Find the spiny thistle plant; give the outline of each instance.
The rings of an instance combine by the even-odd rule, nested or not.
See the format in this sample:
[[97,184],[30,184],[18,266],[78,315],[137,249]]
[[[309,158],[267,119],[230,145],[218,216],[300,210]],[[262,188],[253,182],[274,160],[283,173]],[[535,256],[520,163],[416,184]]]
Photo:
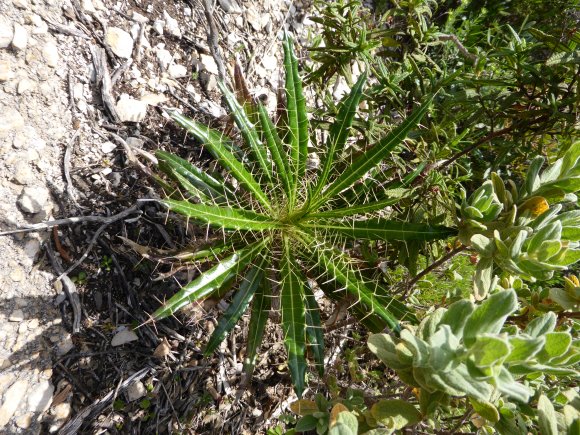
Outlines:
[[329,298],[351,301],[351,306],[365,317],[379,319],[392,330],[400,330],[399,320],[414,318],[405,306],[364,279],[354,258],[349,255],[354,240],[414,240],[427,241],[446,238],[456,233],[454,229],[422,223],[413,223],[388,220],[385,208],[395,201],[381,192],[369,192],[365,195],[348,195],[356,184],[372,169],[377,167],[405,138],[426,112],[433,97],[429,98],[392,132],[337,171],[338,155],[346,148],[351,126],[362,97],[367,75],[362,74],[342,103],[324,146],[317,146],[322,164],[314,175],[307,171],[308,150],[312,140],[300,75],[291,37],[283,40],[285,79],[286,113],[276,127],[262,105],[240,103],[222,82],[220,88],[243,139],[242,145],[214,130],[175,111],[170,112],[172,118],[205,146],[227,173],[225,177],[205,171],[183,159],[163,151],[157,153],[161,169],[173,182],[168,199],[161,201],[169,210],[224,232],[224,241],[190,254],[190,260],[217,263],[181,289],[153,314],[154,319],[166,318],[192,302],[212,296],[223,297],[237,281],[237,290],[209,340],[204,353],[212,353],[252,303],[245,364],[246,373],[252,373],[273,297],[279,291],[281,319],[289,368],[296,393],[301,396],[305,387],[307,345],[319,371],[323,372],[324,344],[319,306],[311,284],[315,280]]

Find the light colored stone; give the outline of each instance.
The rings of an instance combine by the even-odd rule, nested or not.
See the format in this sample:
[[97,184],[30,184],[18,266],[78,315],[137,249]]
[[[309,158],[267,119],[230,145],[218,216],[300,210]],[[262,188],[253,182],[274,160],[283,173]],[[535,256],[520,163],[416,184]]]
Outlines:
[[132,19],[137,22],[140,23],[146,23],[150,20],[148,18],[137,12],[133,11],[132,14]]
[[10,273],[10,278],[15,282],[21,282],[24,278],[24,272],[22,268],[17,266],[11,270]]
[[43,380],[37,385],[36,385],[28,395],[28,409],[34,412],[39,413],[46,411],[49,407],[52,401],[52,397],[55,389],[51,382],[47,380]]
[[139,100],[134,99],[125,94],[124,93],[119,100],[116,105],[117,114],[118,114],[121,122],[141,122],[145,118],[147,109],[147,104]]
[[114,143],[110,142],[104,142],[101,146],[101,151],[106,154],[109,153],[110,153],[116,149],[117,147]]
[[29,164],[25,161],[20,160],[16,162],[14,170],[13,180],[17,183],[21,185],[26,185],[30,183],[34,180],[31,168]]
[[178,23],[177,20],[172,17],[164,10],[163,15],[164,15],[165,25],[165,29],[169,34],[178,38],[182,38],[182,34]]
[[[56,336],[56,341],[60,341],[57,346],[56,352],[60,356],[64,355],[70,351],[74,348],[74,344],[72,340],[71,334],[67,334],[61,341],[61,336]],[[53,336],[49,338],[52,342],[55,337]]]
[[18,417],[14,420],[16,425],[20,428],[23,429],[27,429],[31,426],[33,414],[29,412],[22,415]]
[[139,381],[135,381],[130,384],[127,388],[126,392],[128,401],[131,402],[139,399],[143,397],[148,393],[143,383]]
[[147,94],[141,97],[141,101],[149,105],[153,105],[155,106],[168,101],[168,99],[165,95],[161,94]]
[[14,382],[6,392],[3,396],[6,398],[0,407],[0,428],[2,428],[9,422],[19,405],[27,390],[28,386],[28,382],[25,380],[19,380]]
[[9,47],[13,39],[14,33],[13,26],[10,20],[4,16],[0,15],[0,48],[5,48]]
[[28,41],[28,35],[26,29],[21,25],[17,23],[14,23],[14,33],[12,41],[12,47],[18,50],[22,50],[26,49]]
[[212,74],[218,75],[218,68],[216,63],[213,57],[209,55],[203,54],[200,55],[200,60],[202,65],[205,70]]
[[34,14],[31,18],[31,23],[32,23],[34,27],[32,31],[32,34],[37,35],[42,35],[48,33],[48,24],[38,15]]
[[173,57],[169,51],[163,48],[158,48],[154,51],[156,51],[156,56],[160,66],[162,70],[166,70],[172,62],[173,61]]
[[7,81],[13,78],[14,78],[14,73],[11,69],[11,64],[9,60],[0,60],[0,82]]
[[132,53],[133,49],[133,39],[129,33],[119,28],[115,27],[108,27],[106,35],[106,41],[109,45],[114,53],[119,57],[127,59],[131,58]]
[[138,340],[138,337],[134,331],[125,329],[117,333],[116,333],[111,342],[111,345],[114,347],[120,346],[127,343]]
[[22,191],[19,197],[17,202],[20,208],[23,212],[28,213],[34,214],[42,211],[48,200],[49,196],[49,191],[44,187],[25,187]]
[[35,318],[31,320],[30,320],[28,324],[28,329],[32,331],[39,327],[39,319]]
[[63,420],[67,418],[68,418],[71,413],[71,407],[70,403],[64,402],[57,405],[52,408],[52,413],[57,420]]
[[161,36],[164,34],[164,30],[165,22],[162,20],[155,20],[153,25],[153,29],[157,34]]
[[10,133],[22,129],[24,126],[24,120],[21,114],[15,109],[11,107],[0,107],[0,138],[4,137]]
[[18,8],[21,9],[26,9],[29,7],[28,0],[13,0],[13,5]]
[[59,58],[59,54],[57,46],[55,44],[49,42],[49,43],[45,44],[42,50],[42,55],[45,61],[48,66],[54,68],[57,66]]
[[241,14],[242,10],[235,0],[219,0],[219,3],[222,8],[226,13],[233,14]]
[[178,64],[171,64],[168,69],[168,72],[171,78],[175,78],[173,79],[187,77],[187,69],[185,66]]
[[21,95],[28,92],[32,90],[36,87],[36,83],[28,78],[23,78],[18,84],[17,88],[17,92],[20,96]]
[[261,62],[262,65],[266,70],[271,71],[275,71],[278,67],[278,62],[276,57],[272,55],[266,55],[262,57]]
[[96,12],[95,6],[94,6],[92,1],[90,0],[82,0],[81,3],[81,8],[83,11],[88,13],[91,14]]
[[24,248],[24,252],[28,258],[32,259],[31,260],[35,259],[39,252],[41,247],[40,241],[36,239],[30,239],[25,243]]
[[22,310],[18,309],[15,309],[11,314],[8,320],[12,322],[22,322],[24,319],[24,315]]

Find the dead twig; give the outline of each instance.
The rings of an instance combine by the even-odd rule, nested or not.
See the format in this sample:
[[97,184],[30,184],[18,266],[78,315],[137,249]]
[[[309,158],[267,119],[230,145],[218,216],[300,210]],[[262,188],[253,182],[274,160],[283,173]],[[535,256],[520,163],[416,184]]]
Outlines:
[[[76,286],[69,277],[65,275],[61,280],[62,289],[67,297],[72,308],[73,312],[73,319],[72,330],[74,334],[80,331],[80,325],[82,312],[80,298],[77,291]],[[63,269],[56,257],[49,242],[45,246],[48,257],[56,273],[61,274],[63,273]]]
[[71,165],[70,161],[71,159],[71,155],[74,144],[80,133],[80,130],[76,130],[73,136],[68,143],[66,147],[63,159],[63,169],[66,182],[66,191],[68,196],[75,205],[80,208],[80,204],[77,202],[76,198],[75,191],[70,174]]
[[106,109],[114,123],[119,123],[120,121],[112,94],[112,82],[109,74],[105,52],[104,50],[94,45],[90,45],[90,47],[96,74],[96,82],[98,87],[100,84],[101,96]]
[[440,34],[438,38],[441,41],[452,41],[459,51],[467,58],[475,62],[479,59],[477,56],[469,52],[465,46],[461,42],[456,35],[450,34]]
[[225,82],[226,78],[224,62],[219,49],[218,40],[218,31],[214,19],[214,8],[211,0],[203,0],[204,11],[208,25],[208,32],[207,37],[209,48],[218,68],[218,75],[221,80]]
[[138,202],[136,205],[124,211],[112,216],[98,216],[94,215],[73,217],[44,222],[8,231],[0,232],[0,236],[22,233],[27,232],[39,231],[62,225],[69,225],[88,222],[91,223],[101,223],[108,225],[138,211],[141,206],[142,202]]
[[100,226],[94,234],[83,254],[80,258],[63,273],[56,280],[61,280],[65,276],[81,265],[88,256],[100,236],[105,229],[111,224],[123,219],[128,216],[138,211],[141,206],[141,202],[138,202],[137,204],[126,210],[108,218],[104,219],[104,223]]
[[84,32],[78,29],[73,26],[69,26],[63,25],[55,21],[53,21],[46,17],[43,17],[44,21],[48,24],[49,29],[55,32],[70,36],[79,37],[85,39],[90,39],[90,37]]
[[452,250],[438,260],[432,263],[427,267],[419,273],[412,279],[407,283],[405,292],[403,296],[405,298],[408,292],[417,282],[428,274],[437,269],[456,255],[465,250],[468,246],[462,245]]
[[128,60],[119,66],[113,73],[111,77],[111,86],[115,85],[115,84],[125,71],[132,65],[133,61],[132,59],[128,59]]
[[[84,422],[91,421],[92,418],[97,415],[111,403],[116,389],[115,391],[111,391],[104,397],[95,401],[78,413],[66,424],[62,427],[58,433],[60,435],[74,435],[80,432],[79,430]],[[128,387],[132,382],[140,380],[146,376],[152,369],[148,367],[146,367],[128,377],[125,381],[123,381],[117,391],[121,391]]]

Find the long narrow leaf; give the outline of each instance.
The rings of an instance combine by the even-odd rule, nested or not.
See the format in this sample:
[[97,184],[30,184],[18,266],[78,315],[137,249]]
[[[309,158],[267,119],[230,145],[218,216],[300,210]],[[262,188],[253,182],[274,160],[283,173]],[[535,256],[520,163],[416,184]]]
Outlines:
[[244,269],[260,252],[268,241],[266,237],[265,239],[255,243],[239,251],[222,261],[212,268],[202,274],[179,291],[154,313],[152,317],[158,320],[172,315],[180,309],[190,303],[206,297],[217,290]]
[[419,240],[423,241],[444,239],[457,233],[456,229],[440,226],[432,226],[428,224],[394,221],[378,218],[360,221],[322,222],[315,220],[311,222],[304,223],[303,227],[343,234],[348,237],[358,239],[385,240]]
[[319,375],[323,377],[324,371],[324,335],[322,327],[319,306],[315,298],[311,288],[307,283],[304,287],[305,295],[306,312],[305,314],[307,329],[308,340],[310,345],[310,349],[312,353]]
[[293,186],[293,175],[288,166],[282,143],[277,131],[264,106],[258,103],[258,113],[261,126],[268,149],[269,149],[276,167],[278,177],[281,181],[288,199],[291,195]]
[[384,138],[354,161],[327,189],[323,191],[321,196],[315,200],[310,209],[315,210],[321,205],[342,191],[351,186],[372,168],[380,163],[387,155],[387,153],[395,148],[419,122],[428,109],[433,98],[432,95],[423,102],[421,107],[417,109],[400,125]]
[[378,301],[374,294],[357,273],[349,262],[347,257],[341,252],[335,249],[326,247],[309,234],[302,233],[301,238],[305,247],[310,254],[308,259],[314,267],[322,269],[325,273],[342,285],[346,291],[354,296],[356,300],[367,307],[369,314],[376,313],[387,323],[388,327],[396,331],[400,329],[398,322],[394,315]]
[[318,178],[316,186],[311,197],[315,197],[320,193],[327,182],[335,160],[337,150],[344,148],[350,131],[354,117],[363,94],[362,91],[367,78],[366,73],[363,73],[353,87],[348,97],[340,106],[335,122],[331,125],[326,146],[327,151],[325,157],[322,171]]
[[303,282],[298,275],[296,269],[296,262],[293,255],[289,240],[285,237],[284,242],[284,251],[280,262],[281,280],[281,294],[280,292],[282,325],[285,345],[288,355],[288,363],[295,391],[299,398],[301,397],[305,387],[305,383],[306,361],[305,356],[306,334],[305,291]]
[[356,215],[364,215],[364,214],[382,210],[386,207],[397,203],[403,198],[398,197],[396,198],[389,198],[379,201],[370,202],[367,204],[330,210],[316,213],[309,214],[309,217],[319,219],[339,218]]
[[277,228],[278,223],[263,215],[247,210],[228,207],[221,207],[202,204],[192,204],[191,202],[166,199],[160,202],[171,210],[192,219],[199,220],[219,228],[241,230],[253,230],[260,231]]
[[224,136],[218,132],[204,125],[186,117],[175,111],[171,111],[170,115],[177,123],[188,130],[192,135],[205,144],[205,145],[219,161],[221,165],[228,169],[233,176],[268,210],[271,210],[271,205],[269,200],[253,176],[234,155],[225,144]]
[[259,137],[256,126],[251,123],[244,109],[238,102],[235,96],[221,80],[218,84],[225,98],[226,102],[241,133],[245,141],[250,147],[257,162],[258,162],[267,181],[270,182],[273,178],[272,168],[265,148]]
[[[410,187],[413,181],[420,175],[427,165],[427,162],[422,162],[411,172],[407,174],[401,179],[387,179],[387,175],[378,171],[366,180],[361,183],[356,184],[344,192],[334,201],[332,205],[335,210],[339,209],[354,208],[359,206],[363,207],[367,204],[375,204],[379,207],[382,201],[386,201],[385,205],[392,205],[387,203],[393,199],[393,195],[391,194],[394,190],[403,189],[409,192],[412,190],[404,188]],[[369,198],[369,191],[373,193],[372,202]],[[405,191],[401,194],[397,195],[398,198],[403,198]],[[343,216],[355,214],[354,213],[341,215]],[[380,210],[381,208],[376,208],[372,211]],[[364,211],[361,213],[367,213],[370,211]]]
[[256,290],[252,304],[251,315],[248,330],[248,335],[246,353],[243,370],[248,378],[252,376],[255,364],[257,352],[262,342],[265,328],[271,306],[271,286],[268,278],[264,274],[262,285]]
[[[292,179],[294,192],[296,192],[298,185],[298,181],[304,176],[308,150],[308,123],[305,100],[302,89],[302,84],[301,79],[298,73],[298,62],[294,52],[293,39],[287,34],[283,41],[285,77],[286,102],[287,106],[288,134],[292,167],[294,174]],[[296,195],[291,195],[291,201],[295,200]]]
[[204,351],[205,356],[211,354],[220,344],[235,325],[246,310],[256,291],[259,285],[263,284],[264,272],[263,268],[266,261],[262,259],[259,263],[251,267],[242,282],[239,289],[235,294],[230,304],[219,321]]
[[225,183],[218,180],[209,174],[185,160],[168,152],[157,150],[156,155],[159,161],[159,168],[169,176],[173,178],[177,181],[187,190],[194,195],[196,190],[204,196],[218,203],[225,203],[230,199],[234,198],[234,194]]

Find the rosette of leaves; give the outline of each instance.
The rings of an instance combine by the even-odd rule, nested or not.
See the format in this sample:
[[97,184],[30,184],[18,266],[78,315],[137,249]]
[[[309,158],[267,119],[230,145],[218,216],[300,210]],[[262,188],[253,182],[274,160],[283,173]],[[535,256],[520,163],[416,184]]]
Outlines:
[[397,340],[388,334],[375,334],[370,336],[368,343],[370,350],[377,355],[386,366],[394,370],[405,383],[419,389],[419,404],[424,415],[429,415],[440,405],[447,403],[449,397],[467,397],[475,411],[492,424],[508,419],[498,408],[498,404],[507,402],[526,403],[536,392],[535,386],[542,389],[542,378],[576,377],[580,374],[576,369],[580,360],[580,343],[567,331],[555,331],[557,317],[551,312],[531,321],[524,330],[505,325],[506,319],[517,311],[518,305],[515,291],[510,289],[495,293],[477,306],[467,300],[456,301],[447,308],[440,308],[424,319],[416,330],[404,329]]
[[530,281],[550,279],[555,271],[566,270],[568,266],[580,260],[580,210],[563,211],[563,205],[557,202],[569,202],[578,200],[575,194],[580,190],[580,141],[571,147],[561,158],[541,172],[545,159],[540,156],[534,159],[530,165],[525,181],[520,189],[509,179],[506,186],[501,178],[495,173],[467,199],[464,192],[460,212],[461,217],[459,237],[463,243],[474,248],[481,255],[475,274],[474,287],[476,298],[483,299],[494,286],[498,279],[494,277],[494,265],[506,272]]
[[236,289],[230,304],[220,320],[205,349],[206,354],[213,352],[252,303],[244,370],[251,373],[261,343],[273,296],[279,296],[282,327],[290,372],[296,392],[300,396],[305,388],[306,352],[308,346],[319,372],[323,370],[323,331],[318,303],[310,283],[316,280],[331,299],[348,299],[356,312],[394,330],[399,329],[399,320],[415,318],[404,305],[364,279],[348,249],[356,239],[379,240],[431,240],[447,238],[457,231],[446,227],[389,220],[377,214],[394,200],[380,195],[357,195],[355,200],[348,201],[348,192],[370,170],[379,165],[418,123],[429,107],[430,97],[402,123],[339,172],[335,170],[338,152],[346,146],[351,125],[362,97],[366,76],[362,74],[340,106],[336,120],[330,127],[320,158],[323,163],[314,175],[307,172],[308,147],[311,139],[304,95],[291,39],[287,36],[283,43],[284,53],[286,114],[275,127],[264,107],[245,100],[240,103],[224,84],[219,85],[244,142],[239,143],[212,129],[175,111],[169,112],[173,118],[212,153],[227,175],[208,172],[185,160],[163,151],[157,153],[161,169],[171,181],[163,182],[170,197],[162,202],[169,210],[223,232],[224,240],[190,255],[191,260],[215,264],[183,288],[153,314],[154,320],[170,316],[189,303],[209,297],[222,297],[232,288]]

